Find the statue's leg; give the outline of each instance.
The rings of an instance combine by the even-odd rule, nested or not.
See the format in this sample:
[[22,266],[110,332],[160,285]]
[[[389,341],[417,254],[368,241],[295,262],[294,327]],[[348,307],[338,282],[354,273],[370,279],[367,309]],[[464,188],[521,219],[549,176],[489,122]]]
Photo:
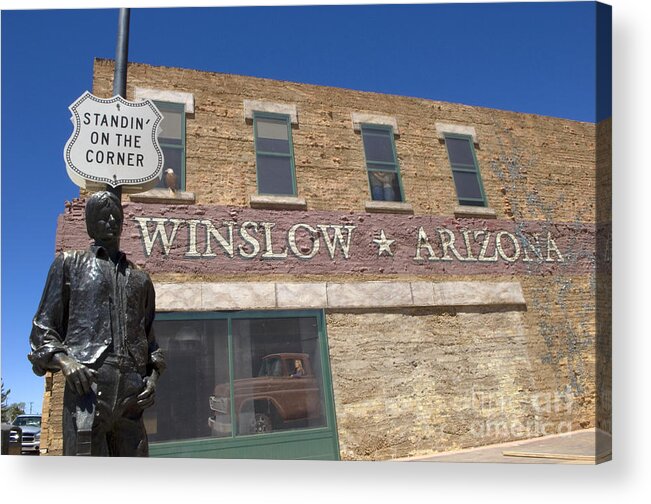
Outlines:
[[66,383],[64,391],[63,424],[63,454],[66,456],[73,456],[77,455],[77,432],[75,419],[76,411],[77,396]]
[[74,390],[66,385],[64,392],[63,425],[63,454],[69,456],[101,456],[107,453],[105,438],[101,433],[106,430],[103,425],[104,423],[97,413],[105,409],[98,405],[97,384],[92,384],[92,391],[80,397]]
[[148,457],[148,441],[143,419],[143,411],[137,404],[137,397],[144,388],[143,379],[137,371],[123,371],[121,374],[119,392],[120,399],[115,412],[115,422],[112,434],[112,440],[110,444],[113,456]]

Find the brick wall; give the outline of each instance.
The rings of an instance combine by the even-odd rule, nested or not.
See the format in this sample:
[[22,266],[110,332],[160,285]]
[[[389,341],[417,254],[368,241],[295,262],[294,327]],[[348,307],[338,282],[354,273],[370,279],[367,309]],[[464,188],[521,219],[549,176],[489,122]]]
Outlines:
[[[364,210],[364,203],[370,199],[361,136],[353,130],[351,112],[371,112],[396,118],[400,134],[395,143],[406,200],[412,204],[416,214],[453,215],[457,200],[445,145],[437,140],[436,122],[474,126],[479,140],[477,156],[489,205],[495,209],[498,219],[595,222],[595,201],[587,196],[595,194],[595,125],[549,117],[515,113],[449,103],[225,74],[144,65],[131,63],[128,72],[127,98],[132,99],[135,87],[162,89],[192,93],[195,99],[195,113],[186,122],[187,154],[187,189],[197,193],[197,203],[248,206],[248,196],[257,192],[252,126],[245,123],[243,100],[259,100],[297,104],[298,126],[292,130],[298,194],[306,200],[310,210]],[[96,60],[93,93],[102,98],[112,95],[113,62],[108,60]]]

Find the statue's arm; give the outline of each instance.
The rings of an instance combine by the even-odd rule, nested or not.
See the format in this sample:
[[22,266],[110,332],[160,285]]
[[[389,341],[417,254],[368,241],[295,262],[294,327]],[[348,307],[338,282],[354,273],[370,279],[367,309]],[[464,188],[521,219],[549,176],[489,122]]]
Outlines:
[[46,371],[56,371],[61,368],[53,357],[59,353],[66,354],[66,348],[64,342],[68,313],[69,287],[66,282],[65,267],[65,254],[59,254],[51,265],[41,299],[35,316],[33,320],[30,341],[31,352],[28,356],[35,373],[40,376],[44,375]]

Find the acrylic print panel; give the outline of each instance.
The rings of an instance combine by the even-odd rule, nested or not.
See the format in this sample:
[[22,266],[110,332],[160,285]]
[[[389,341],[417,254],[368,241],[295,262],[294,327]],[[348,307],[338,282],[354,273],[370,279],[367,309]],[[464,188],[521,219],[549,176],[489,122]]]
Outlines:
[[[61,320],[47,331],[49,343],[77,358],[72,340],[90,337],[97,350],[82,363],[101,373],[106,366],[147,377],[157,368],[156,403],[142,413],[150,457],[593,464],[610,459],[610,7],[593,3],[526,3],[165,9],[135,10],[132,43],[126,94],[150,95],[168,105],[166,121],[177,121],[165,148],[174,153],[171,168],[182,182],[123,198],[124,225],[119,246],[132,262],[114,277],[98,274],[95,311],[114,302],[125,307],[86,335]],[[61,421],[66,382],[59,372],[45,378],[40,453],[60,456],[67,441]],[[60,208],[56,240],[57,252],[88,249],[84,210],[89,194]],[[156,289],[156,322],[130,324],[141,305],[128,295],[146,272]],[[113,56],[97,48],[90,74],[96,96],[112,96]],[[172,19],[194,26],[181,38],[161,39],[155,50],[140,43],[151,30]],[[221,45],[239,48],[208,59],[203,38],[215,36]],[[33,349],[45,363],[52,348],[36,336]],[[166,360],[165,370],[155,352],[154,336]],[[47,264],[33,291],[41,292]],[[126,413],[118,407],[107,412],[119,418]],[[46,13],[21,14],[31,21]],[[252,39],[241,40],[243,25]],[[114,24],[111,16],[94,20]],[[288,47],[286,32],[297,42]]]

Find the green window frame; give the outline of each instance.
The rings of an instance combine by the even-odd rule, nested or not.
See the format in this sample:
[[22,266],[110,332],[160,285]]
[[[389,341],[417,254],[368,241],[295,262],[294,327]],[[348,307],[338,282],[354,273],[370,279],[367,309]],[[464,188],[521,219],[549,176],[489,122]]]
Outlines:
[[[186,119],[185,104],[180,103],[152,100],[164,117],[161,127],[162,129],[159,139],[159,143],[163,151],[165,158],[165,164],[162,171],[170,167],[174,170],[177,180],[178,190],[184,191],[186,187],[186,171],[185,167],[186,159]],[[166,117],[166,112],[176,114],[180,114],[180,138],[166,137],[164,128]],[[164,174],[157,186],[160,188],[166,188]],[[167,163],[169,158],[170,164]]]
[[[254,139],[256,158],[256,178],[258,195],[272,195],[293,196],[297,195],[294,154],[292,136],[290,115],[266,112],[254,112],[253,117]],[[263,125],[272,126],[270,125],[280,126],[284,124],[286,128],[286,139],[265,138],[260,130],[264,130]],[[287,147],[282,146],[287,141]],[[276,133],[280,129],[276,128]]]
[[[217,438],[211,437],[169,441],[149,442],[150,457],[237,458],[339,460],[339,449],[328,344],[324,310],[269,310],[262,311],[216,312],[159,312],[156,316],[156,321],[195,321],[226,320],[228,325],[228,335],[227,340],[229,387],[232,423],[230,436]],[[325,426],[256,434],[241,435],[237,433],[234,406],[235,359],[234,348],[233,321],[238,319],[295,318],[316,318],[325,412]]]
[[[396,152],[393,127],[388,125],[368,124],[360,124],[360,128],[364,149],[365,162],[367,170],[369,189],[372,201],[386,201],[405,202],[404,191],[401,179],[401,174]],[[386,152],[382,155],[378,155],[372,151],[378,147]],[[384,140],[388,143],[383,146],[378,143]]]
[[444,136],[448,158],[451,168],[459,205],[487,207],[488,203],[484,189],[481,175],[472,137],[467,135],[446,133]]

